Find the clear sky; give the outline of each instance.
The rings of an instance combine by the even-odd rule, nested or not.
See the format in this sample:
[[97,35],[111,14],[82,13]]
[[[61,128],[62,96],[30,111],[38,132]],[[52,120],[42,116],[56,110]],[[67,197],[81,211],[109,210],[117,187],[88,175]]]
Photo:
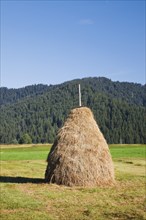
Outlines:
[[29,85],[42,83],[45,84],[58,84],[70,80],[78,78],[103,76],[109,78],[114,81],[124,81],[133,82],[145,84],[145,0],[97,1],[47,1],[27,0],[25,1],[1,0],[1,85],[10,88],[19,88]]

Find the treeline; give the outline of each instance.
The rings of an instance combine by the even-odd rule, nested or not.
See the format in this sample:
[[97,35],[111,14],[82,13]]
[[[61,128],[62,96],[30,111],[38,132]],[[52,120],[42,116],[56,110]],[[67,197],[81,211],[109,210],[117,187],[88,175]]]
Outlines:
[[53,86],[41,85],[36,85],[30,86],[20,89],[13,89],[1,88],[1,108],[0,121],[1,119],[0,128],[0,143],[23,143],[27,138],[27,141],[35,143],[52,143],[58,130],[63,124],[69,112],[73,108],[78,107],[78,83],[81,83],[82,93],[82,101],[83,105],[89,107],[93,112],[96,120],[108,143],[146,143],[146,126],[145,107],[146,103],[145,92],[146,87],[139,84],[114,82],[108,79],[99,77],[101,78],[87,78],[80,80],[75,80],[58,85]]

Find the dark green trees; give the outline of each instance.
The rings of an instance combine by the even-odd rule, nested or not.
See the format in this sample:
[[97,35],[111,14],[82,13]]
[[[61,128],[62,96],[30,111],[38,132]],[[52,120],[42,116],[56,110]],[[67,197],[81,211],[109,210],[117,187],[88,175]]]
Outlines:
[[[63,124],[70,110],[74,108],[78,107],[78,84],[81,83],[82,101],[82,105],[90,108],[93,112],[96,120],[108,143],[146,143],[146,110],[145,106],[146,102],[145,91],[146,87],[139,84],[114,82],[108,79],[99,77],[100,78],[87,78],[80,80],[75,80],[58,85],[53,86],[39,85],[30,86],[20,89],[14,89],[0,88],[1,95],[0,118],[0,143],[24,143],[28,142],[37,143],[52,143],[58,130]],[[29,134],[30,139],[24,134]]]
[[19,143],[22,144],[31,144],[32,142],[32,140],[30,136],[28,135],[30,134],[25,133],[27,134],[25,134],[20,138]]

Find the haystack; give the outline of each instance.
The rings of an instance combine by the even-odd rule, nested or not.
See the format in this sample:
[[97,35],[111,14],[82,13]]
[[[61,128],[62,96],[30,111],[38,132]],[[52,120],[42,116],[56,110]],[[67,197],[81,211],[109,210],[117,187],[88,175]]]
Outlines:
[[86,107],[80,107],[72,110],[64,125],[60,130],[52,147],[47,160],[48,164],[46,169],[45,178],[47,182],[51,183],[62,184],[68,186],[89,186],[106,185],[110,185],[114,183],[114,170],[111,156],[109,150],[108,146],[104,137],[97,125],[92,113],[90,109]]

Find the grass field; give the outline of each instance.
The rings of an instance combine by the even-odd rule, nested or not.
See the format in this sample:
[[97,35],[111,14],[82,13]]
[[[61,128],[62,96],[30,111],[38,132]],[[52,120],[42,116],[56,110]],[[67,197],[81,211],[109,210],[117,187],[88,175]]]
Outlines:
[[112,187],[95,187],[97,188],[70,187],[60,186],[53,184],[45,184],[43,179],[46,166],[46,162],[47,155],[50,149],[50,145],[37,145],[21,146],[18,145],[14,146],[1,146],[1,176],[0,180],[1,188],[1,220],[33,220],[90,220],[106,220],[115,219],[126,220],[130,219],[137,220],[146,219],[144,207],[145,185],[145,175],[146,167],[145,160],[146,146],[142,145],[111,145],[110,149],[113,159],[115,168],[116,180],[116,185]]

